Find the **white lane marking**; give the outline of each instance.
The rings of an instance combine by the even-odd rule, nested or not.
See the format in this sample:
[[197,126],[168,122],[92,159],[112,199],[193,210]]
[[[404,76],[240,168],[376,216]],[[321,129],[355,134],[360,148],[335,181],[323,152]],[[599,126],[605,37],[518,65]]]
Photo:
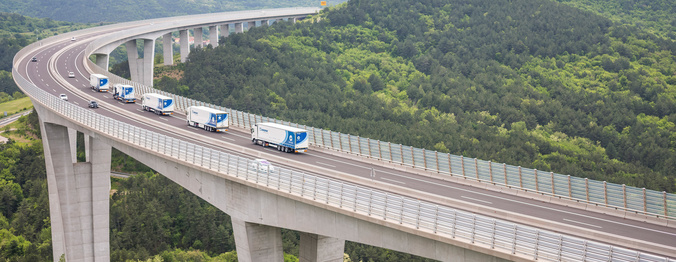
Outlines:
[[84,84],[81,85],[86,88],[86,85]]
[[319,162],[317,162],[315,163],[327,166],[334,168],[336,168],[336,166],[325,163]]
[[57,90],[53,89],[54,92],[57,92],[55,91]]
[[163,117],[159,117],[160,119],[166,121],[170,121],[168,119]]
[[124,103],[118,101],[117,103],[121,104],[119,105],[124,105]]
[[103,95],[104,98],[108,98],[108,96],[107,95]]
[[[563,213],[597,220],[601,221],[615,224],[654,232],[674,236],[676,236],[676,234],[662,231],[629,224],[619,222],[610,220],[577,213],[569,211],[560,210],[555,208],[547,207],[534,204],[511,199],[501,197],[492,195],[485,193],[475,192],[475,191],[437,183],[434,182],[403,175],[392,173],[385,170],[380,170],[376,169],[377,172],[382,173],[387,173],[391,175],[402,177],[409,179],[414,180],[425,183],[432,184],[456,190],[464,191],[470,193],[481,195],[512,202],[530,206]],[[317,157],[357,167],[361,167],[366,169],[370,169],[370,167],[367,167],[328,158],[316,155],[317,154],[305,153]]]
[[79,103],[74,101],[75,104],[79,105]]
[[404,182],[395,180],[382,177],[379,179],[385,180],[396,183],[405,184],[407,183]]
[[42,82],[44,82],[44,79],[41,79]]
[[460,197],[463,198],[468,199],[474,201],[481,202],[489,204],[493,204],[493,203],[489,201],[481,200],[474,198],[463,196]]
[[74,80],[77,82],[79,82],[79,80],[77,79]]
[[235,133],[230,133],[233,135],[241,138],[250,139],[250,137],[240,135]]
[[142,112],[144,111],[140,109],[136,109],[137,111]]
[[223,138],[227,140],[235,141],[235,139],[229,138],[224,136],[220,136]]
[[45,83],[46,86],[49,86],[49,84]]
[[584,225],[592,227],[601,228],[603,227],[595,225],[590,224],[577,221],[566,219],[565,218],[562,220],[570,222]]

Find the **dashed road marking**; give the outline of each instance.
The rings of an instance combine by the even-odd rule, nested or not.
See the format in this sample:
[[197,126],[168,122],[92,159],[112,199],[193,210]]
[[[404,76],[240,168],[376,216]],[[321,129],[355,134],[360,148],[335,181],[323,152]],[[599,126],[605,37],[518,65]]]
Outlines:
[[562,220],[570,222],[584,225],[598,228],[603,228],[600,226],[594,225],[586,223],[581,222],[568,219],[563,218],[565,219]]
[[382,180],[386,180],[392,182],[403,184],[405,184],[405,182],[395,180],[382,177],[381,178]]
[[463,196],[460,197],[463,198],[479,202],[483,202],[488,204],[492,204],[493,203],[489,201],[481,200],[469,197]]

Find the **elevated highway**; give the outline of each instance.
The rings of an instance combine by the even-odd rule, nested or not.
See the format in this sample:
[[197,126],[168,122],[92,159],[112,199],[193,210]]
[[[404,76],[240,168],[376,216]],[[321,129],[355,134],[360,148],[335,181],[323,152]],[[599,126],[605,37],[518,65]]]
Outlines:
[[[422,172],[383,161],[343,153],[327,147],[313,147],[308,154],[288,154],[251,144],[247,128],[253,120],[230,110],[234,126],[229,133],[212,133],[187,126],[182,114],[163,118],[141,110],[138,104],[122,104],[112,99],[110,94],[93,92],[89,87],[89,74],[107,68],[107,54],[119,45],[136,46],[135,38],[150,40],[143,53],[154,55],[154,39],[178,30],[186,37],[188,28],[207,27],[224,29],[223,24],[234,25],[235,32],[242,31],[243,23],[254,22],[264,26],[273,19],[302,17],[314,13],[314,9],[285,9],[148,20],[89,29],[51,38],[25,48],[16,56],[14,72],[17,83],[32,98],[41,118],[50,185],[50,211],[53,218],[53,235],[63,237],[54,241],[55,261],[63,253],[70,260],[107,260],[107,211],[94,207],[108,200],[99,192],[107,186],[94,180],[109,175],[109,150],[114,147],[136,158],[231,215],[241,261],[265,261],[280,254],[278,228],[283,227],[303,232],[301,244],[310,248],[301,248],[301,256],[311,261],[333,261],[341,254],[344,240],[356,241],[444,261],[459,259],[488,261],[497,258],[509,260],[603,260],[614,256],[619,261],[666,261],[676,248],[676,231],[671,220],[603,209],[561,198],[549,197],[454,177],[445,177],[436,172]],[[250,170],[245,159],[266,158],[285,170],[277,174],[261,174]],[[84,163],[74,163],[74,135],[76,131],[86,134],[88,160]],[[130,61],[137,67],[131,78],[147,83],[152,71],[147,66],[152,56]],[[71,193],[67,181],[76,183],[85,180],[92,187]],[[103,106],[98,109],[87,109],[88,100],[96,100]],[[542,230],[522,226],[521,235],[513,222],[536,226]],[[62,93],[69,95],[69,102],[52,99]],[[56,209],[81,211],[79,217]],[[78,194],[92,195],[88,201],[78,200]],[[263,236],[268,242],[251,242],[256,236]],[[88,220],[92,227],[74,226]],[[557,233],[573,236],[570,243]],[[96,65],[87,59],[91,54],[96,56]],[[76,72],[74,79],[67,77],[68,72]],[[459,228],[468,228],[463,238]],[[183,100],[183,106],[196,102]],[[111,78],[115,83],[125,80]],[[39,62],[29,62],[35,56]]]

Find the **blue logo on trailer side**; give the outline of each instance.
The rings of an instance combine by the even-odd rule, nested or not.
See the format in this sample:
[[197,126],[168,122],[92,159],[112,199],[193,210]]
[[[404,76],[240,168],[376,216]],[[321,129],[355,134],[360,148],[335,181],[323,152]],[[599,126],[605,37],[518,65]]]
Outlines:
[[300,132],[296,134],[296,144],[300,144],[304,142],[307,138],[307,132]]
[[123,87],[123,96],[124,98],[128,98],[128,97],[133,91],[133,87]]
[[167,99],[162,102],[161,98],[160,101],[163,107],[162,108],[162,109],[170,107],[173,103],[173,99],[169,99],[171,98]]
[[108,79],[103,78],[105,79],[100,79],[99,87],[105,86],[108,82]]

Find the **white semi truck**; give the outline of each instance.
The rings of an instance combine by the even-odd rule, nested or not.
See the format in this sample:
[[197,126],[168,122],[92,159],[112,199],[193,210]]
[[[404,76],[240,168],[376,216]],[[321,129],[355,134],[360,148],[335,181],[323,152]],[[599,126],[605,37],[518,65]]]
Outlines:
[[274,123],[259,123],[251,128],[252,142],[255,144],[261,145],[265,147],[270,146],[274,146],[279,151],[299,153],[300,152],[307,152],[309,141],[308,135],[306,130],[283,125]]
[[200,127],[208,131],[218,132],[222,132],[227,131],[229,126],[228,121],[228,113],[223,111],[207,107],[201,106],[191,106],[186,110],[186,114],[187,122],[189,126]]
[[97,74],[91,74],[90,77],[90,84],[92,89],[98,92],[107,92],[109,89],[109,79],[105,75]]
[[170,97],[154,93],[145,93],[142,98],[142,106],[143,110],[153,112],[159,115],[169,115],[173,113],[175,106],[174,100]]
[[135,103],[136,100],[134,92],[134,87],[129,85],[117,84],[113,86],[113,98],[128,103]]

